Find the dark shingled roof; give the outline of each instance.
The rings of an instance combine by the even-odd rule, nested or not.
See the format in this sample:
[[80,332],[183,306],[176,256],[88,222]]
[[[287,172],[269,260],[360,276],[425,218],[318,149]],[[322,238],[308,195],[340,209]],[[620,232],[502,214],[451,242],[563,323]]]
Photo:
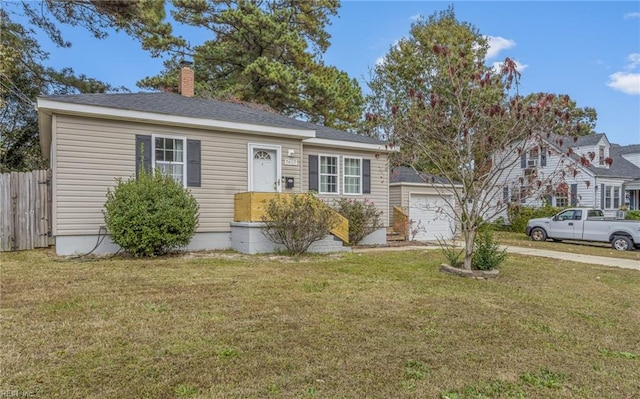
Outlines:
[[[620,146],[616,144],[610,144],[609,155],[613,161],[609,168],[602,168],[591,165],[586,168],[599,177],[640,178],[640,169],[632,163],[623,158],[621,154],[635,153],[640,151],[640,145]],[[603,137],[607,136],[603,133],[590,135],[577,137],[575,141],[571,138],[556,136],[552,136],[548,139],[551,144],[558,145],[556,138],[562,138],[563,145],[559,148],[566,152],[571,147],[580,147],[597,145]],[[573,159],[577,159],[576,155]]]
[[437,176],[422,172],[421,174],[414,169],[409,167],[401,166],[399,167],[393,167],[390,171],[389,179],[390,183],[414,183],[437,184],[449,184],[449,181],[447,179]]
[[40,98],[53,101],[118,109],[197,118],[284,128],[316,130],[316,138],[353,142],[367,144],[385,145],[386,142],[373,138],[317,125],[295,119],[275,113],[255,109],[245,105],[208,99],[192,98],[173,93],[161,92],[151,93],[109,93],[44,96]]

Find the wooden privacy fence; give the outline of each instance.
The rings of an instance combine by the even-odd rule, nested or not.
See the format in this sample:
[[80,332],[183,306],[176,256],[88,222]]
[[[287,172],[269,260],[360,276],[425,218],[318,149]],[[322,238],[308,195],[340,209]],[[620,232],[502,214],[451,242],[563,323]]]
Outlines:
[[51,221],[51,186],[50,182],[51,172],[47,170],[37,170],[29,172],[15,172],[0,174],[0,251],[26,250],[41,247],[48,247],[50,243]]

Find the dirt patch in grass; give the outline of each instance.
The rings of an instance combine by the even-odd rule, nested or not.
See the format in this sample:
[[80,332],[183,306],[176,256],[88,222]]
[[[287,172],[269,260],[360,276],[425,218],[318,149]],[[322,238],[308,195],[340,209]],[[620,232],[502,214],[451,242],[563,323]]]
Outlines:
[[551,241],[539,242],[533,241],[526,235],[521,233],[505,232],[495,232],[495,237],[498,242],[505,245],[534,248],[564,252],[624,259],[640,260],[640,250],[626,251],[618,251],[613,249],[609,244],[603,243],[594,243],[574,241],[569,241],[555,242]]
[[147,260],[115,258],[87,262],[61,261],[46,250],[1,254],[2,336],[0,343],[2,367],[0,386],[3,392],[22,392],[49,398],[176,397],[379,398],[477,398],[481,397],[632,398],[640,392],[640,343],[637,324],[640,319],[640,272],[538,258],[509,255],[497,280],[478,281],[444,274],[437,269],[444,260],[436,250],[293,257],[250,256],[224,252],[197,253]]

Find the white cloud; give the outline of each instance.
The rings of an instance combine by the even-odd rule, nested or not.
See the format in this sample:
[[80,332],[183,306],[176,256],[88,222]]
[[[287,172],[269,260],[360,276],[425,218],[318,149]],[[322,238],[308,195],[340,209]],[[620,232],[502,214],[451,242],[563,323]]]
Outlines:
[[383,57],[378,57],[375,62],[375,65],[380,65],[384,64],[385,60],[385,59],[384,55]]
[[410,16],[409,20],[410,19],[412,21],[416,21],[420,19],[421,17],[422,19],[422,14],[417,14]]
[[625,20],[626,19],[636,18],[640,18],[640,12],[631,12],[624,15]]
[[635,69],[639,66],[640,66],[640,53],[633,53],[628,56],[629,63],[626,68],[627,70],[631,71]]
[[610,76],[610,82],[606,85],[614,89],[622,92],[626,94],[635,95],[640,95],[640,73],[636,73],[616,72]]
[[640,53],[632,53],[627,57],[628,62],[623,71],[613,73],[609,76],[610,80],[607,85],[615,90],[620,91],[626,94],[635,95],[640,95],[640,72],[636,70],[640,68]]
[[487,41],[488,39],[489,48],[486,57],[488,60],[495,57],[502,51],[513,47],[517,44],[513,40],[502,38],[504,37],[486,36]]
[[[517,71],[521,73],[522,73],[522,71],[529,67],[528,66],[528,65],[522,63],[516,60],[512,60],[515,62]],[[502,68],[503,62],[495,62],[492,64],[492,68],[496,73],[500,72],[501,68]]]

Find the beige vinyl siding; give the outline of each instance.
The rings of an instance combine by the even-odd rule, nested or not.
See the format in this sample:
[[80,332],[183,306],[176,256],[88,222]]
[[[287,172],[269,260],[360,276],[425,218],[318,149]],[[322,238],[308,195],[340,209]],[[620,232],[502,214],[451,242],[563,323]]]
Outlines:
[[[55,164],[55,211],[57,216],[54,235],[67,235],[97,234],[99,226],[104,225],[102,210],[108,188],[115,187],[115,177],[126,179],[135,174],[135,134],[148,135],[159,134],[183,137],[201,141],[201,187],[189,187],[200,206],[200,216],[198,232],[230,232],[230,223],[233,218],[233,194],[248,191],[248,143],[281,145],[282,175],[295,177],[297,183],[301,181],[300,139],[276,138],[264,136],[147,124],[70,116],[58,115],[56,119]],[[289,149],[295,150],[294,159],[298,159],[298,165],[283,165]],[[293,190],[281,190],[285,192],[300,191],[300,184]]]
[[406,207],[405,203],[402,202],[401,191],[401,186],[397,185],[389,186],[389,205],[390,225],[394,224],[393,223],[393,207],[397,206],[400,207]]
[[[373,202],[379,210],[383,212],[381,219],[385,226],[389,226],[389,201],[388,180],[389,170],[388,157],[386,153],[378,153],[370,151],[340,149],[325,147],[304,145],[303,150],[303,156],[302,185],[303,191],[308,191],[309,183],[309,176],[308,159],[309,155],[320,155],[339,156],[339,177],[338,181],[339,187],[339,195],[334,194],[320,195],[318,196],[331,205],[331,201],[340,198],[350,198],[360,200],[365,198]],[[343,177],[344,167],[343,158],[346,156],[371,160],[371,193],[359,195],[343,195]]]

